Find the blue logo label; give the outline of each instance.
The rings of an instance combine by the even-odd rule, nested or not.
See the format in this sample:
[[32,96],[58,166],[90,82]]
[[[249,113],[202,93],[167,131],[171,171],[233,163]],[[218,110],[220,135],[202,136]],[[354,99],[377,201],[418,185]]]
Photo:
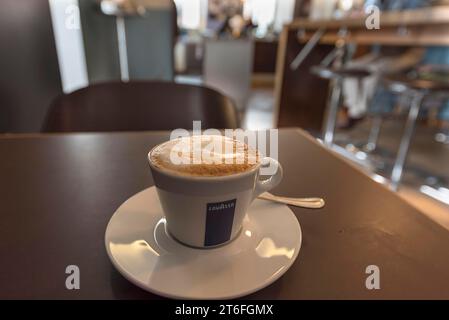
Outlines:
[[206,228],[205,240],[204,245],[207,246],[212,246],[221,244],[230,240],[232,229],[236,202],[236,198],[231,200],[222,202],[214,203],[207,203]]

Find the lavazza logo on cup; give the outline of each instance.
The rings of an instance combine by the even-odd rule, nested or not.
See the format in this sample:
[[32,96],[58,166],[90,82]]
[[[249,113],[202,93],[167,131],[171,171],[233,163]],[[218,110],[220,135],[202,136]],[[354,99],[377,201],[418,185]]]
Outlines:
[[225,242],[229,240],[231,235],[235,209],[236,201],[238,199],[233,199],[228,201],[217,203],[208,203],[207,205],[206,226],[204,246],[210,246],[217,245]]
[[193,122],[193,133],[183,129],[173,130],[170,140],[155,147],[148,153],[149,162],[157,192],[165,215],[167,232],[179,242],[193,247],[208,248],[225,244],[233,240],[239,233],[249,205],[258,195],[275,187],[282,180],[282,169],[277,160],[278,146],[278,134],[276,129],[258,132],[239,130],[224,130],[224,135],[220,130],[210,129],[202,131],[200,122]]

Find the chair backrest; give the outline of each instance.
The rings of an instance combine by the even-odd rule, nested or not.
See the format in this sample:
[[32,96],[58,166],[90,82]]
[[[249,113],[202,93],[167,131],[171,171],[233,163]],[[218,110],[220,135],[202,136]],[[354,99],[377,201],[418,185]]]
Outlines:
[[0,5],[0,132],[35,132],[39,131],[51,100],[62,92],[57,55],[53,34],[49,4],[49,0],[1,0]]
[[[152,79],[165,80],[173,80],[174,66],[173,50],[176,32],[176,8],[174,2],[170,0],[163,1],[159,0],[158,5],[148,6],[144,14],[135,16],[125,16],[124,21],[126,37],[127,59],[130,80],[148,80]],[[93,83],[120,80],[121,76],[116,17],[102,14],[98,0],[84,0],[79,2],[80,14],[89,83]]]
[[43,127],[42,132],[88,132],[121,131],[170,130],[178,128],[192,129],[192,121],[201,120],[202,129],[211,128],[238,128],[238,123],[236,110],[232,101],[220,93],[209,88],[161,81],[136,81],[127,83],[116,82],[96,84],[56,98],[52,104]]

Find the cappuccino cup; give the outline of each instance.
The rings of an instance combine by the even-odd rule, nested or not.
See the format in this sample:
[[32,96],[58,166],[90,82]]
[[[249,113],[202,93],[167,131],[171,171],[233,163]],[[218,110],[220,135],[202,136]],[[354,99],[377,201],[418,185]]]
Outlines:
[[[257,151],[242,142],[222,136],[209,136],[201,135],[170,140],[155,147],[148,154],[149,164],[160,202],[165,216],[167,232],[174,238],[185,245],[200,248],[211,248],[225,244],[237,237],[242,227],[242,223],[248,208],[254,199],[262,193],[268,191],[278,185],[282,178],[282,167],[275,159],[267,157],[262,159]],[[268,165],[277,168],[274,174],[260,179],[260,167]]]

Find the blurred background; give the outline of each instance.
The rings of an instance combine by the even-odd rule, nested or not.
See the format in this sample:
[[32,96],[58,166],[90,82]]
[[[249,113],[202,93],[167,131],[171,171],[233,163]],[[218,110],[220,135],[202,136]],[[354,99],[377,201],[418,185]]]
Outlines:
[[[282,127],[299,127],[308,131],[325,146],[350,160],[376,181],[388,185],[409,201],[428,211],[446,214],[449,203],[449,1],[399,0],[50,0],[2,0],[0,4],[0,132],[6,134],[49,132],[148,130],[172,129],[196,119],[196,113],[209,119],[210,126],[247,128],[254,130]],[[101,113],[96,111],[104,103]]]

